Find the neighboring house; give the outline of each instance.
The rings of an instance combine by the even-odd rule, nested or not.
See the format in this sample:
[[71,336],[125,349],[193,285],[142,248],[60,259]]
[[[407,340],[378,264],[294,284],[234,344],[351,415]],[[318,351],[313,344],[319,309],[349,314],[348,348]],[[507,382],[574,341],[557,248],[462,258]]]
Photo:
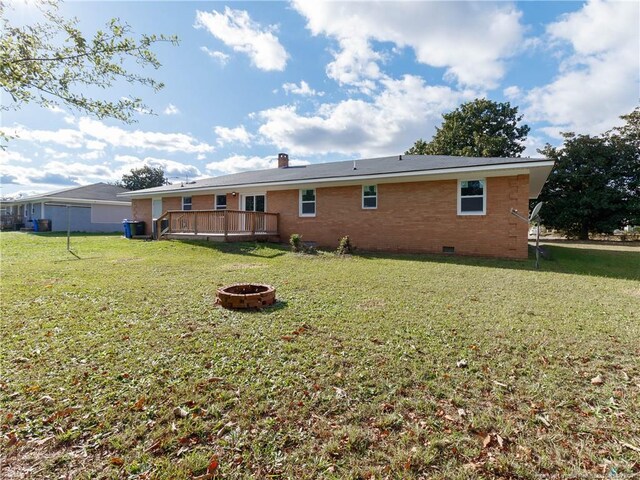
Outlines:
[[340,238],[349,234],[354,245],[361,250],[377,251],[451,253],[482,256],[526,258],[528,254],[527,239],[528,225],[511,214],[511,209],[527,213],[529,200],[537,197],[553,166],[553,160],[526,158],[487,158],[409,155],[298,166],[289,166],[288,154],[279,154],[279,168],[227,175],[196,181],[124,193],[119,196],[131,198],[134,219],[147,222],[147,233],[166,238],[200,237],[212,240],[278,237],[286,242],[292,233],[302,234],[304,240],[335,249]]
[[22,198],[10,201],[2,202],[3,216],[3,228],[15,229],[21,226],[25,228],[33,228],[35,220],[51,220],[51,231],[66,231],[69,226],[71,231],[88,232],[113,232],[122,230],[122,220],[131,217],[131,201],[125,198],[121,198],[117,195],[129,191],[124,188],[103,183],[98,183],[90,185],[70,188]]

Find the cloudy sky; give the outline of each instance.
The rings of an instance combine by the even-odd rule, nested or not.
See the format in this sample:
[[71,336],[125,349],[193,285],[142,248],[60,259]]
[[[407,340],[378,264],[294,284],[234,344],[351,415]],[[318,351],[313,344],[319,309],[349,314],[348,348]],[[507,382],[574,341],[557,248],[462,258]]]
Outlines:
[[[632,111],[640,99],[640,2],[584,2],[353,2],[294,1],[290,2],[69,2],[60,7],[62,15],[78,17],[82,30],[89,35],[115,16],[129,23],[136,33],[177,34],[180,46],[161,45],[155,48],[163,67],[146,73],[167,85],[160,93],[125,84],[99,94],[115,100],[128,95],[141,96],[156,115],[140,114],[132,125],[92,118],[63,106],[46,110],[34,105],[2,113],[1,128],[16,137],[0,155],[1,194],[36,193],[95,182],[120,180],[122,174],[146,164],[163,167],[173,182],[274,166],[278,152],[288,152],[293,161],[311,163],[403,153],[418,138],[430,139],[443,114],[474,98],[485,97],[518,105],[531,129],[525,154],[533,157],[544,143],[559,144],[562,130],[597,135],[620,123],[619,116]],[[34,17],[33,9],[16,2],[7,14],[20,23]],[[3,106],[11,100],[3,93]]]

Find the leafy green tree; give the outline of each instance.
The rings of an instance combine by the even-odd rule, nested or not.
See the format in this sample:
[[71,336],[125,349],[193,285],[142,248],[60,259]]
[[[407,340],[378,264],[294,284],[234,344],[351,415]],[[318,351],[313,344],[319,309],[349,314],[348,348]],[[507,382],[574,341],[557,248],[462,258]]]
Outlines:
[[5,2],[0,2],[0,22],[3,34],[0,38],[0,86],[9,96],[12,101],[3,103],[1,110],[18,109],[23,105],[32,102],[45,107],[63,104],[99,118],[112,118],[128,123],[133,122],[135,112],[150,109],[138,98],[101,99],[85,96],[86,87],[98,87],[107,91],[117,80],[147,86],[158,92],[164,85],[151,78],[128,71],[125,67],[126,60],[143,67],[149,66],[157,70],[161,65],[151,48],[156,43],[165,42],[175,45],[178,41],[175,36],[153,35],[142,35],[136,39],[130,36],[132,28],[118,19],[110,19],[105,29],[88,38],[78,29],[78,19],[66,20],[58,14],[58,3],[54,0],[39,0],[37,5],[42,15],[42,21],[22,26],[12,26],[6,15]]
[[540,152],[546,157],[555,161],[555,166],[537,201],[546,202],[540,214],[546,226],[565,231],[568,236],[586,240],[590,233],[609,233],[625,224],[640,224],[640,109],[636,108],[634,112],[621,118],[628,120],[624,126],[612,130],[601,136],[577,135],[570,133],[564,134],[565,141],[563,147],[554,147],[548,144]]
[[525,147],[522,143],[525,139],[530,129],[527,125],[519,125],[522,119],[522,115],[518,116],[518,107],[511,107],[510,102],[500,103],[485,99],[478,99],[465,103],[452,112],[443,115],[444,120],[441,127],[436,127],[436,132],[429,144],[420,139],[405,153],[412,154],[446,155],[480,157],[517,157],[524,151]]
[[137,169],[132,169],[130,174],[123,174],[121,182],[117,182],[117,184],[129,190],[139,190],[149,188],[157,187],[170,184],[164,173],[163,169],[159,167],[151,167],[146,165]]
[[409,150],[405,151],[405,154],[410,155],[423,155],[427,154],[427,151],[428,143],[421,138],[419,138]]

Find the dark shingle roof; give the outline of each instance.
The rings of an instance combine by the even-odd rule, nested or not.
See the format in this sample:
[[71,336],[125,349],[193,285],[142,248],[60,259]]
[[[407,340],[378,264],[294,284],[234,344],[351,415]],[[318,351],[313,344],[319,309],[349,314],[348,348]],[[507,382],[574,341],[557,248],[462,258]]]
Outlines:
[[130,192],[134,195],[159,192],[187,191],[192,189],[197,190],[208,188],[214,189],[218,187],[239,187],[246,185],[286,182],[296,183],[324,179],[378,175],[418,172],[447,169],[462,169],[483,166],[507,166],[511,164],[522,164],[538,162],[548,160],[541,158],[501,158],[440,156],[420,155],[403,155],[368,159],[312,164],[304,166],[293,166],[286,168],[276,168],[244,172],[203,179],[178,185],[171,185]]
[[21,202],[39,199],[44,197],[49,198],[70,199],[85,200],[89,201],[93,200],[126,202],[128,200],[118,195],[129,191],[125,188],[100,182],[100,183],[54,191],[22,198],[16,200]]

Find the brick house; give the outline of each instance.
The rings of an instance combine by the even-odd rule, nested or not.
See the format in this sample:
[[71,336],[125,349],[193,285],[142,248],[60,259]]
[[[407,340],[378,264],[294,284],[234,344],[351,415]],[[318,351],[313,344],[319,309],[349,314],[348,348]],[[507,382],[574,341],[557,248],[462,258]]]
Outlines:
[[146,233],[161,238],[199,238],[224,241],[263,238],[286,241],[292,233],[297,233],[321,246],[335,248],[341,236],[348,235],[359,249],[370,251],[449,253],[480,256],[526,258],[528,225],[509,213],[514,209],[527,213],[529,200],[538,196],[553,166],[553,160],[526,158],[490,158],[408,155],[297,166],[290,166],[288,154],[279,154],[278,168],[240,173],[121,194],[132,199],[133,218],[146,222]]

